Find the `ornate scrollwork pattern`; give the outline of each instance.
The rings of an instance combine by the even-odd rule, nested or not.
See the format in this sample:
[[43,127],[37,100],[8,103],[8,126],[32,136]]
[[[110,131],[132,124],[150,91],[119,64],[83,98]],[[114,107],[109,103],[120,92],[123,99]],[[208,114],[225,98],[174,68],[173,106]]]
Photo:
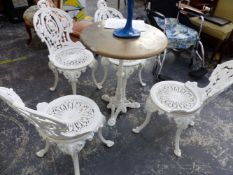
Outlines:
[[180,85],[169,83],[170,84],[165,84],[162,86],[160,86],[156,94],[158,99],[161,104],[173,110],[189,110],[191,109],[196,105],[197,101],[197,97],[194,95],[192,91],[186,88],[182,85]]
[[95,13],[94,17],[94,21],[97,22],[105,20],[109,18],[117,18],[122,19],[123,17],[123,15],[117,10],[113,8],[109,7],[107,7],[107,5],[105,1],[103,0],[99,0],[97,3],[97,7],[98,7],[97,11]]
[[220,64],[217,66],[211,75],[209,79],[210,82],[207,87],[204,88],[206,98],[217,95],[217,94],[222,92],[225,89],[230,86],[233,82],[233,61],[227,61],[227,62]]
[[69,129],[69,132],[78,132],[89,125],[91,123],[94,121],[95,113],[95,112],[92,106],[86,102],[78,99],[71,99],[69,100],[63,101],[63,102],[53,106],[47,111],[48,114],[61,119],[65,121],[63,122],[66,122]]
[[53,7],[53,4],[50,4],[48,0],[40,0],[37,2],[37,6],[40,8]]
[[74,82],[78,82],[78,79],[81,75],[81,73],[86,71],[86,67],[82,68],[74,70],[70,70],[58,69],[59,71],[59,73],[63,73],[63,74],[67,80],[71,83]]
[[35,29],[38,35],[41,39],[41,40],[47,44],[50,54],[64,47],[69,45],[71,41],[69,33],[70,34],[72,31],[72,27],[73,23],[72,20],[69,15],[65,12],[59,9],[53,8],[42,8],[38,10],[34,16],[33,21]]
[[55,65],[60,68],[67,69],[74,69],[87,66],[88,65],[94,60],[93,56],[91,52],[85,49],[79,48],[81,49],[74,48],[70,48],[72,49],[66,49],[56,54],[57,55],[53,58],[52,59]]

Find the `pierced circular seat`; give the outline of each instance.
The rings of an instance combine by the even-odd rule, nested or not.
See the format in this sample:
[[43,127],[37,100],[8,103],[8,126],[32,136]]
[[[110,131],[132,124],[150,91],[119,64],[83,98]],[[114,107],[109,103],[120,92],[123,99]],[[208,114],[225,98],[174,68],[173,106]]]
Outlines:
[[97,132],[99,128],[99,127],[103,127],[103,123],[105,122],[105,118],[101,113],[96,103],[92,100],[91,99],[84,96],[76,95],[70,95],[62,97],[61,97],[52,101],[45,106],[44,103],[42,103],[38,104],[38,108],[42,108],[43,112],[56,118],[63,121],[67,126],[69,129],[66,133],[62,133],[67,136],[72,137],[90,132]]
[[178,111],[182,112],[183,111],[188,112],[192,112],[198,109],[200,105],[200,100],[198,94],[190,89],[186,87],[184,83],[173,81],[164,81],[166,82],[161,82],[156,84],[151,88],[150,93],[151,98],[154,103],[163,110],[167,112]]
[[77,69],[88,66],[90,64],[93,62],[94,58],[93,54],[89,51],[85,49],[79,48],[70,48],[72,49],[67,49],[57,52],[55,56],[54,54],[54,57],[51,57],[51,60],[56,67],[64,69]]

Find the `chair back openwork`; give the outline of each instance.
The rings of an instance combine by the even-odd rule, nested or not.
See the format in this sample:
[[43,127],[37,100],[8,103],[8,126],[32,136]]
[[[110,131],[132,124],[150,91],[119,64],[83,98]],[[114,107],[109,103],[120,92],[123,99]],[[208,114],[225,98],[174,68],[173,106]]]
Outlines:
[[97,8],[98,8],[96,12],[95,13],[94,17],[94,21],[97,22],[105,20],[111,18],[117,18],[122,19],[123,17],[123,15],[117,10],[113,8],[107,6],[107,2],[106,4],[105,0],[99,0],[97,3]]
[[211,98],[214,97],[222,92],[232,84],[233,84],[233,60],[231,60],[218,65],[212,73],[209,79],[210,82],[209,83],[204,89],[206,100],[211,97]]
[[45,42],[49,50],[50,54],[57,51],[59,49],[69,46],[72,42],[70,37],[70,33],[72,32],[73,23],[71,18],[67,13],[62,10],[56,8],[42,7],[35,14],[33,19],[34,27],[39,37],[41,38],[42,42]]
[[44,113],[25,107],[25,105],[21,99],[13,90],[13,89],[2,87],[0,87],[0,98],[5,102],[13,109],[22,116],[28,121],[36,127],[36,128],[43,138],[48,137],[56,139],[67,139],[67,137],[62,133],[65,133],[68,129],[68,127],[63,122],[58,119]]
[[51,4],[49,0],[39,0],[37,3],[38,8],[42,8],[51,7],[51,8],[55,6],[54,5],[52,2]]

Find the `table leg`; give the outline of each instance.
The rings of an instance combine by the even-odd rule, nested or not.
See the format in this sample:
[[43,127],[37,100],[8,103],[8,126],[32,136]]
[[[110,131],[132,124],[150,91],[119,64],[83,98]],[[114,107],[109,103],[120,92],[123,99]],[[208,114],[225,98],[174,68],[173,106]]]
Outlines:
[[112,126],[115,125],[117,116],[118,116],[120,112],[126,113],[127,111],[127,107],[134,108],[139,108],[140,106],[140,104],[136,102],[130,102],[130,101],[126,99],[126,88],[127,80],[129,76],[130,73],[127,73],[127,71],[125,71],[123,65],[124,61],[122,60],[120,60],[118,70],[116,74],[117,76],[117,86],[115,94],[115,96],[111,97],[107,96],[109,95],[104,95],[103,94],[102,99],[110,103],[106,107],[111,109],[111,117],[108,121],[108,125]]

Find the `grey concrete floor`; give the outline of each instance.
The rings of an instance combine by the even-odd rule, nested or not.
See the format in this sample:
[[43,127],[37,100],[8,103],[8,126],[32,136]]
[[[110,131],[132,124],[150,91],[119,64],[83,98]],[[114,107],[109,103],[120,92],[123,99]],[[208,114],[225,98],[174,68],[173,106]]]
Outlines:
[[[147,63],[143,71],[143,77],[148,86],[141,87],[138,80],[137,71],[132,75],[128,82],[127,89],[127,96],[134,100],[138,101],[142,107],[138,109],[129,109],[126,114],[121,114],[117,120],[116,126],[112,127],[106,126],[104,130],[104,137],[114,140],[115,144],[113,148],[107,148],[96,138],[91,142],[87,142],[85,148],[79,153],[81,175],[204,175],[233,175],[233,120],[232,116],[233,110],[233,87],[228,89],[216,98],[205,105],[199,116],[195,120],[195,126],[186,130],[182,135],[181,141],[182,157],[178,158],[174,156],[173,151],[174,138],[176,129],[174,122],[168,120],[165,115],[159,116],[155,113],[151,122],[139,135],[134,135],[131,131],[132,128],[140,124],[145,118],[144,104],[150,89],[155,82],[151,73],[155,58],[151,58]],[[61,96],[72,94],[70,86],[62,75],[57,89],[55,92],[51,92],[47,89],[53,84],[53,76],[47,65],[48,61],[48,51],[45,45],[41,43],[34,32],[32,43],[28,46],[26,42],[27,35],[25,31],[23,23],[13,24],[6,22],[0,22],[4,25],[0,30],[0,61],[5,60],[12,60],[7,64],[0,64],[0,86],[10,87],[14,89],[24,101],[27,106],[35,109],[37,103],[45,101],[48,102]],[[73,166],[71,157],[62,153],[56,147],[52,147],[44,158],[40,158],[36,157],[35,152],[44,146],[44,142],[38,134],[34,126],[30,125],[23,117],[17,114],[5,104],[1,100],[0,105],[0,175],[73,175]],[[110,112],[106,107],[106,103],[99,98],[104,94],[114,94],[116,83],[115,70],[110,66],[110,74],[102,90],[97,90],[92,81],[90,70],[82,74],[77,89],[77,93],[91,98],[96,102],[108,120]],[[169,76],[175,80],[183,82],[188,81],[197,81],[199,86],[203,87],[207,84],[211,69],[203,78],[195,80],[188,76],[189,69],[188,66],[190,56],[186,53],[178,54],[171,51],[168,55],[162,74]],[[135,8],[136,15],[144,14],[142,2],[137,1]],[[87,1],[90,7],[89,11],[93,13],[95,9],[95,1]],[[103,74],[100,67],[98,74],[99,79]],[[122,2],[121,11],[125,14],[125,8]],[[117,7],[113,0],[108,2],[115,7]]]

